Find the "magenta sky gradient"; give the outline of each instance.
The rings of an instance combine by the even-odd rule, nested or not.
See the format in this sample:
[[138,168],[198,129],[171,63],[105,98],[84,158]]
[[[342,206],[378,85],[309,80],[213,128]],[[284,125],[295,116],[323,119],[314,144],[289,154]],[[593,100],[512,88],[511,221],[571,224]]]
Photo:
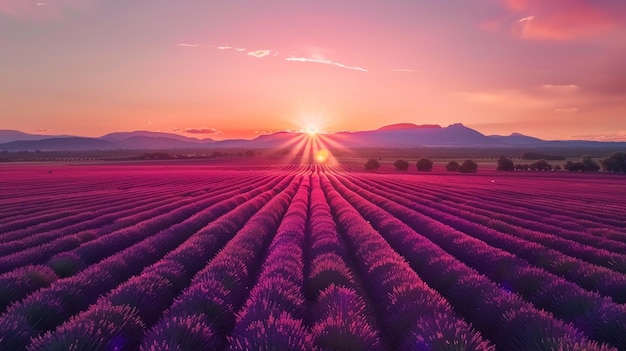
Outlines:
[[28,132],[98,136],[113,131],[150,130],[213,138],[251,138],[260,133],[288,129],[297,130],[315,123],[327,131],[374,129],[386,124],[405,122],[448,125],[459,121],[488,135],[520,132],[548,139],[626,140],[626,0],[486,0],[326,1],[76,0],[0,0],[0,129],[17,129]]

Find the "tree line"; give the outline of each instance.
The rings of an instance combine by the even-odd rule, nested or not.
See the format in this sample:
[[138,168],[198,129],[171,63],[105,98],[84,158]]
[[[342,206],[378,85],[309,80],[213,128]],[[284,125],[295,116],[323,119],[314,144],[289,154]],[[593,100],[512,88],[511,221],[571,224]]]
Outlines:
[[[562,170],[572,172],[599,172],[602,168],[605,172],[616,173],[626,173],[626,152],[616,152],[602,159],[599,164],[587,155],[583,156],[577,161],[566,161],[564,165],[553,165],[542,159],[531,163],[517,164],[511,159],[501,155],[497,162],[497,171],[560,171]],[[476,162],[468,159],[461,163],[454,161],[450,161],[444,168],[449,172],[472,173],[477,172],[478,166]],[[418,172],[427,172],[432,170],[433,166],[433,161],[426,158],[420,158],[415,165]],[[399,171],[407,171],[410,166],[410,162],[400,159],[394,162],[395,169]],[[376,159],[369,159],[365,164],[365,170],[376,170],[380,168],[380,162]]]
[[563,166],[559,165],[552,165],[544,159],[528,164],[516,164],[511,160],[501,155],[498,161],[497,171],[560,171],[562,170],[572,172],[598,172],[602,168],[605,172],[616,173],[626,173],[626,152],[616,152],[601,160],[599,165],[588,155],[583,156],[577,161],[567,161]]
[[[472,160],[466,160],[460,164],[455,161],[450,161],[446,166],[446,170],[450,172],[471,173],[477,173],[478,164]],[[416,164],[417,171],[424,172],[428,172],[432,170],[433,166],[433,161],[426,158],[420,158]],[[409,162],[400,159],[394,162],[395,169],[399,171],[407,171],[410,166]],[[376,170],[380,168],[380,164],[378,160],[374,159],[369,159],[365,164],[365,170]]]

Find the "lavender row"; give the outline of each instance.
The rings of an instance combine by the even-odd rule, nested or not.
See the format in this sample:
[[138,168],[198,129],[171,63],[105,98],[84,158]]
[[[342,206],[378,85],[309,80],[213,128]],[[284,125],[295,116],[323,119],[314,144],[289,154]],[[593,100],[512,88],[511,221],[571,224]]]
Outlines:
[[302,181],[298,190],[280,224],[268,251],[256,284],[252,289],[247,300],[237,315],[232,335],[228,338],[230,351],[272,349],[313,350],[313,337],[303,324],[305,305],[303,290],[303,253],[302,242],[304,242],[309,197],[310,177],[306,176]]
[[154,263],[185,240],[195,232],[212,220],[235,207],[238,203],[230,199],[209,207],[180,223],[174,225],[100,262],[69,278],[56,281],[50,287],[42,289],[21,301],[14,304],[0,317],[0,348],[15,349],[23,349],[32,338],[54,328],[71,316],[79,312],[95,301],[98,296],[117,286],[121,282],[140,272],[142,268]]
[[[99,182],[89,186],[84,192],[75,193],[74,187],[85,179],[69,182],[56,186],[64,193],[56,196],[42,195],[38,189],[22,186],[12,204],[7,204],[6,208],[0,211],[6,218],[17,219],[25,219],[25,227],[32,226],[32,217],[46,211],[73,208],[80,209],[93,204],[106,203],[119,199],[122,192],[124,197],[133,196],[141,196],[147,192],[151,194],[175,194],[190,186],[197,187],[203,187],[214,184],[214,181],[186,181],[177,178],[174,184],[170,181],[151,182],[144,179],[131,179],[128,184],[124,186],[125,190],[115,188],[107,178],[103,179],[96,177]],[[7,232],[15,229],[8,229],[2,226],[0,232]],[[11,222],[4,224],[10,226]],[[13,187],[17,187],[14,182]]]
[[[535,265],[573,282],[590,291],[596,290],[620,303],[626,302],[626,276],[610,269],[594,265],[577,258],[567,256],[556,250],[506,234],[501,233],[495,230],[417,202],[419,200],[405,194],[401,196],[394,194],[387,189],[383,191],[378,189],[373,189],[372,192],[388,197],[398,203],[419,211],[438,221],[446,224],[466,234],[481,240],[492,246],[505,250],[527,260]],[[362,186],[359,181],[355,180],[356,184]]]
[[[54,269],[56,273],[62,276],[68,276],[76,273],[86,265],[80,257],[70,252],[66,252],[56,256],[48,262],[48,265]],[[224,201],[235,197],[236,201],[241,201],[249,199],[261,192],[263,188],[258,188],[258,185],[247,189],[233,190],[226,193],[218,199]],[[23,280],[30,280],[36,278],[36,276],[25,276],[17,274],[13,274],[7,273],[6,281],[7,285],[6,290],[12,291],[10,287],[13,285],[17,286],[24,285],[34,287],[39,285],[28,284]],[[7,294],[7,299],[1,299],[0,311],[3,311],[9,303],[25,296],[35,290],[24,288],[11,294]],[[211,216],[218,216],[224,209],[217,208]],[[269,184],[272,188],[279,180],[274,180]],[[251,192],[237,196],[242,190]],[[48,253],[45,250],[41,252],[44,256]],[[42,250],[48,248],[43,245]],[[8,297],[14,297],[14,299],[8,299]]]
[[[463,186],[451,186],[446,189],[439,186],[432,187],[431,191],[440,196],[445,194],[453,201],[458,198],[477,199],[481,202],[489,201],[497,205],[510,206],[524,209],[530,213],[543,217],[547,212],[553,216],[562,216],[570,220],[588,220],[596,224],[618,228],[623,228],[626,224],[623,217],[619,216],[619,210],[607,214],[606,209],[610,204],[609,199],[620,200],[620,194],[615,192],[607,195],[599,195],[594,192],[588,201],[567,202],[567,206],[562,206],[567,197],[563,197],[563,182],[558,182],[559,186],[547,186],[538,191],[536,180],[530,178],[530,184],[525,184],[522,179],[516,178],[514,182],[517,193],[512,193],[510,187],[506,187],[506,196],[491,192],[485,192],[482,185],[476,189],[469,189]],[[577,189],[572,186],[564,185],[567,190],[580,196],[582,194],[590,194],[586,189]],[[420,192],[425,190],[422,185],[414,189]],[[589,201],[593,201],[597,205],[589,207]],[[623,209],[623,203],[617,207]],[[589,187],[584,182],[582,186]],[[558,190],[550,190],[551,187]],[[498,179],[493,185],[498,183]],[[541,196],[533,196],[536,194]]]
[[[549,213],[533,214],[524,207],[523,211],[516,207],[503,204],[501,196],[489,201],[473,201],[474,194],[464,195],[463,202],[459,201],[459,193],[452,196],[444,196],[439,192],[431,191],[427,192],[422,188],[399,186],[389,182],[384,182],[389,187],[405,193],[419,194],[420,199],[426,199],[431,203],[436,200],[436,205],[469,211],[474,215],[472,220],[499,230],[513,234],[520,230],[529,230],[537,232],[549,233],[560,237],[567,238],[581,244],[590,245],[595,248],[587,250],[602,249],[617,252],[622,254],[626,253],[626,243],[616,240],[595,235],[584,227],[591,224],[579,225],[580,220],[576,217],[560,218],[561,219],[551,218]],[[597,226],[601,218],[597,218],[593,225]],[[561,207],[559,203],[554,207]],[[442,197],[448,200],[441,201]],[[604,230],[609,226],[604,225]]]
[[198,350],[203,349],[220,350],[226,346],[226,338],[231,332],[235,322],[236,313],[244,302],[259,265],[277,227],[298,187],[298,181],[293,181],[286,190],[275,197],[255,214],[225,247],[194,277],[190,286],[186,288],[155,326],[149,329],[141,344],[140,350]]
[[390,349],[417,349],[430,347],[434,345],[450,345],[467,350],[489,350],[494,348],[482,336],[456,315],[444,298],[425,284],[410,267],[407,262],[390,247],[384,240],[332,186],[322,174],[322,187],[336,219],[355,255],[356,263],[368,290],[373,299],[377,314],[382,317],[382,333],[390,343]]
[[[235,209],[218,218],[194,234],[187,240],[156,263],[148,267],[101,298],[87,310],[73,317],[58,328],[32,341],[28,349],[35,350],[54,349],[61,346],[65,349],[78,348],[86,348],[93,344],[95,348],[108,349],[114,347],[131,350],[137,349],[146,328],[154,324],[171,304],[175,296],[188,285],[191,277],[233,237],[234,233],[243,227],[247,220],[266,204],[270,199],[287,186],[292,178],[285,178],[275,189],[263,191],[258,189],[235,197],[228,201],[239,205]],[[94,330],[91,326],[94,317],[105,311],[117,310],[124,307],[126,312],[118,317],[117,323],[110,325],[101,325],[99,330]]]
[[[56,257],[51,258],[51,264],[58,260],[68,261],[70,266],[68,270],[62,273],[68,275],[74,274],[84,267],[99,261],[159,231],[181,222],[193,215],[215,204],[229,199],[241,192],[247,192],[257,188],[260,184],[253,184],[240,189],[232,190],[226,187],[225,192],[215,196],[209,196],[201,200],[197,200],[187,205],[173,209],[164,215],[162,210],[158,210],[154,211],[155,217],[100,237],[76,248],[76,249],[63,253]],[[269,184],[263,185],[266,189],[272,188],[280,179],[274,179]]]
[[[446,251],[453,257],[463,262],[498,283],[504,288],[517,293],[538,307],[553,312],[557,317],[573,323],[590,338],[622,347],[626,347],[626,307],[615,303],[609,299],[583,289],[574,284],[547,272],[532,266],[527,262],[499,249],[491,247],[480,241],[448,226],[440,223],[410,208],[398,203],[394,195],[381,196],[351,184],[344,178],[344,184],[352,191],[365,197],[370,201],[385,210]],[[448,262],[443,261],[438,266],[446,272]],[[454,279],[453,275],[447,279]]]
[[[552,226],[543,224],[541,218],[530,220],[522,220],[507,214],[509,210],[504,206],[498,205],[490,205],[484,202],[459,203],[458,198],[454,204],[452,201],[440,202],[440,198],[435,195],[427,195],[422,192],[409,191],[404,187],[385,182],[387,189],[394,189],[396,194],[402,194],[414,201],[421,200],[426,200],[426,205],[440,210],[444,212],[450,212],[469,220],[515,236],[524,237],[555,249],[568,250],[563,252],[570,255],[583,258],[592,263],[601,265],[626,273],[626,255],[622,254],[626,251],[626,243],[596,236],[580,231],[561,229],[563,221],[559,221],[560,226]],[[576,221],[571,217],[569,221]]]
[[[137,191],[127,194],[121,199],[117,193],[112,199],[104,198],[99,198],[92,201],[94,202],[84,201],[80,205],[80,210],[75,213],[60,213],[55,221],[46,220],[42,223],[38,225],[32,225],[20,230],[16,230],[11,232],[4,232],[0,238],[4,242],[20,239],[36,234],[47,231],[62,229],[69,225],[82,226],[79,230],[84,230],[82,222],[88,221],[90,219],[97,219],[104,214],[110,213],[114,208],[116,213],[121,210],[125,210],[135,208],[144,205],[148,206],[152,203],[159,202],[160,199],[172,201],[173,196],[171,186],[164,190],[154,191],[150,191],[148,200],[146,197],[148,190]],[[135,203],[129,203],[128,197],[132,197]],[[36,222],[36,218],[31,218],[32,223]],[[182,199],[188,203],[190,199]],[[9,251],[15,251],[11,247]],[[58,210],[50,210],[58,212]],[[89,212],[84,211],[89,209]],[[0,246],[0,252],[2,251]]]
[[[15,210],[19,212],[6,216],[11,220],[1,226],[0,231],[6,234],[0,235],[0,240],[5,241],[11,240],[16,235],[10,236],[6,235],[13,231],[29,234],[28,230],[34,231],[36,227],[38,231],[54,228],[48,222],[62,218],[60,211],[79,213],[85,210],[85,208],[99,207],[102,203],[108,203],[112,204],[116,203],[123,204],[127,199],[121,198],[119,192],[106,190],[94,197],[90,197],[90,193],[81,194],[74,199],[70,200],[63,198],[50,199],[50,203],[42,201],[37,197],[28,200],[35,204],[31,210],[26,209],[28,205],[22,196],[17,198],[23,199],[14,205]],[[132,191],[124,192],[125,197],[135,197],[145,195],[146,190],[141,189]],[[167,195],[167,192],[162,189],[154,192]],[[66,189],[74,184],[68,184],[62,188]],[[28,193],[32,193],[32,189],[27,189]]]
[[325,351],[340,350],[362,350],[373,351],[385,349],[376,326],[373,310],[362,295],[364,289],[346,263],[347,252],[344,244],[340,238],[320,184],[319,176],[314,173],[311,186],[311,201],[309,213],[309,241],[311,246],[309,251],[310,267],[309,272],[305,285],[308,297],[313,302],[310,307],[311,315],[309,319],[314,340],[314,344],[321,350]]
[[[157,199],[148,204],[141,206],[135,203],[127,204],[132,207],[129,209],[124,206],[124,210],[114,208],[106,207],[94,213],[95,218],[91,220],[82,220],[74,218],[68,218],[64,221],[69,225],[56,230],[35,235],[26,236],[21,240],[5,244],[10,251],[12,257],[4,257],[0,258],[0,271],[5,271],[15,266],[23,256],[18,251],[29,247],[36,252],[40,252],[51,253],[51,251],[42,251],[38,245],[63,236],[69,233],[95,229],[100,233],[108,232],[117,230],[134,225],[139,222],[152,218],[171,211],[193,202],[187,199],[180,201],[173,202],[166,198],[161,200]],[[222,191],[215,192],[212,196],[222,194],[227,191],[227,188]],[[198,201],[203,198],[210,198],[207,195],[195,200]],[[247,183],[240,183],[239,187]],[[250,180],[247,184],[251,184]]]
[[[333,179],[333,184],[359,211],[362,216],[370,221],[384,236],[398,252],[408,259],[413,269],[429,284],[444,294],[457,310],[485,335],[492,339],[499,350],[515,350],[566,349],[605,350],[610,348],[588,340],[579,329],[575,329],[525,301],[519,295],[509,292],[510,286],[500,287],[481,274],[461,262],[466,257],[470,257],[484,250],[479,241],[475,241],[473,246],[464,246],[456,250],[445,251],[430,240],[436,238],[442,242],[457,242],[463,239],[463,233],[455,236],[445,232],[443,226],[432,223],[418,233],[402,221],[411,219],[415,222],[427,220],[423,216],[394,202],[361,189],[355,190],[344,176],[339,180]],[[589,338],[623,347],[619,335],[613,335],[608,330],[620,324],[612,321],[590,331],[587,323],[577,323],[577,327],[586,333]],[[506,254],[502,256],[478,255],[473,261],[484,261],[480,271],[492,270],[485,275],[492,277],[502,268],[501,264],[515,258]],[[569,316],[570,321],[578,322],[581,316]],[[614,307],[619,307],[604,299],[600,298],[601,301],[610,303]],[[603,316],[600,312],[596,317],[600,321]]]

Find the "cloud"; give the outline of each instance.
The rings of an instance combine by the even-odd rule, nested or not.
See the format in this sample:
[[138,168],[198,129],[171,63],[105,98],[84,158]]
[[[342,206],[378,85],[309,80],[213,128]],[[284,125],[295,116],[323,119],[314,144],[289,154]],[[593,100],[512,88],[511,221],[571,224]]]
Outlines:
[[55,0],[55,2],[19,0],[0,0],[0,15],[4,14],[19,20],[54,20],[63,18],[66,12],[73,12],[86,9],[94,4],[96,0]]
[[355,66],[350,66],[340,63],[329,60],[312,58],[298,57],[291,56],[291,57],[286,58],[287,61],[298,62],[313,63],[317,63],[337,66],[338,67],[347,69],[360,71],[365,72],[367,72],[367,69],[361,67]]
[[568,92],[575,91],[579,89],[579,86],[574,84],[545,84],[541,86],[541,87],[546,90],[564,92]]
[[597,37],[624,26],[623,19],[626,14],[626,2],[619,0],[615,1],[609,0],[497,0],[506,11],[499,20],[493,20],[485,22],[480,26],[485,29],[496,32],[501,31],[507,32],[518,38],[528,40],[570,40]]
[[565,108],[555,108],[554,111],[558,113],[576,113],[580,111],[580,109],[576,107],[569,107]]
[[597,141],[601,141],[608,142],[606,141],[622,142],[626,142],[626,131],[618,131],[620,132],[613,133],[597,134],[575,135],[571,136],[570,139],[586,140]]
[[214,128],[208,128],[204,127],[202,128],[188,128],[184,130],[185,133],[196,134],[223,134],[223,132]]
[[149,121],[146,121],[142,123],[147,126],[152,124],[153,123]]
[[195,48],[201,46],[198,44],[182,43],[177,44],[178,47],[186,47]]
[[260,50],[252,51],[247,53],[248,56],[252,56],[255,57],[260,58],[271,55],[273,51],[265,49],[267,50]]
[[240,52],[242,52],[246,50],[245,48],[242,48],[230,46],[216,46],[217,49],[222,50],[232,50]]
[[533,16],[529,16],[521,18],[516,22],[521,23],[528,21],[531,21],[535,19],[535,17]]
[[37,129],[34,131],[39,132],[48,132],[52,130],[45,128],[40,128],[42,129]]

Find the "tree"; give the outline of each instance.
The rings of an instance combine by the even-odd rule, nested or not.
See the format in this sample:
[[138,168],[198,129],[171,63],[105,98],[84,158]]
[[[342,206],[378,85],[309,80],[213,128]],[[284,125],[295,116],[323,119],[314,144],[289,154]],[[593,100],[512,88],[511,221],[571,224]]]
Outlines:
[[401,171],[407,171],[409,167],[409,162],[408,162],[404,160],[396,160],[394,164],[396,170]]
[[454,172],[458,171],[459,167],[460,166],[458,162],[454,161],[450,161],[445,167],[448,172]]
[[542,171],[550,171],[552,168],[552,166],[546,161],[542,159],[542,160],[537,161],[530,164],[530,170],[535,171],[535,170]]
[[626,173],[626,152],[616,152],[605,158],[601,162],[602,166],[606,172],[621,172]]
[[596,172],[600,170],[600,166],[588,155],[586,155],[581,158],[580,163],[582,164],[582,168],[584,172]]
[[478,167],[477,163],[472,160],[465,160],[459,167],[458,171],[462,173],[476,173]]
[[380,168],[380,163],[375,159],[369,159],[365,164],[365,169],[368,170],[376,170]]
[[529,164],[516,164],[515,166],[515,170],[520,171],[528,171],[530,168]]
[[600,166],[589,156],[585,155],[578,162],[567,161],[564,166],[564,169],[571,172],[596,172],[600,170]]
[[500,156],[498,160],[498,164],[497,169],[499,171],[513,171],[515,170],[515,166],[514,162],[510,159],[505,158],[504,156]]
[[422,158],[418,160],[416,166],[418,171],[431,171],[433,166],[433,161],[430,160],[425,158]]

